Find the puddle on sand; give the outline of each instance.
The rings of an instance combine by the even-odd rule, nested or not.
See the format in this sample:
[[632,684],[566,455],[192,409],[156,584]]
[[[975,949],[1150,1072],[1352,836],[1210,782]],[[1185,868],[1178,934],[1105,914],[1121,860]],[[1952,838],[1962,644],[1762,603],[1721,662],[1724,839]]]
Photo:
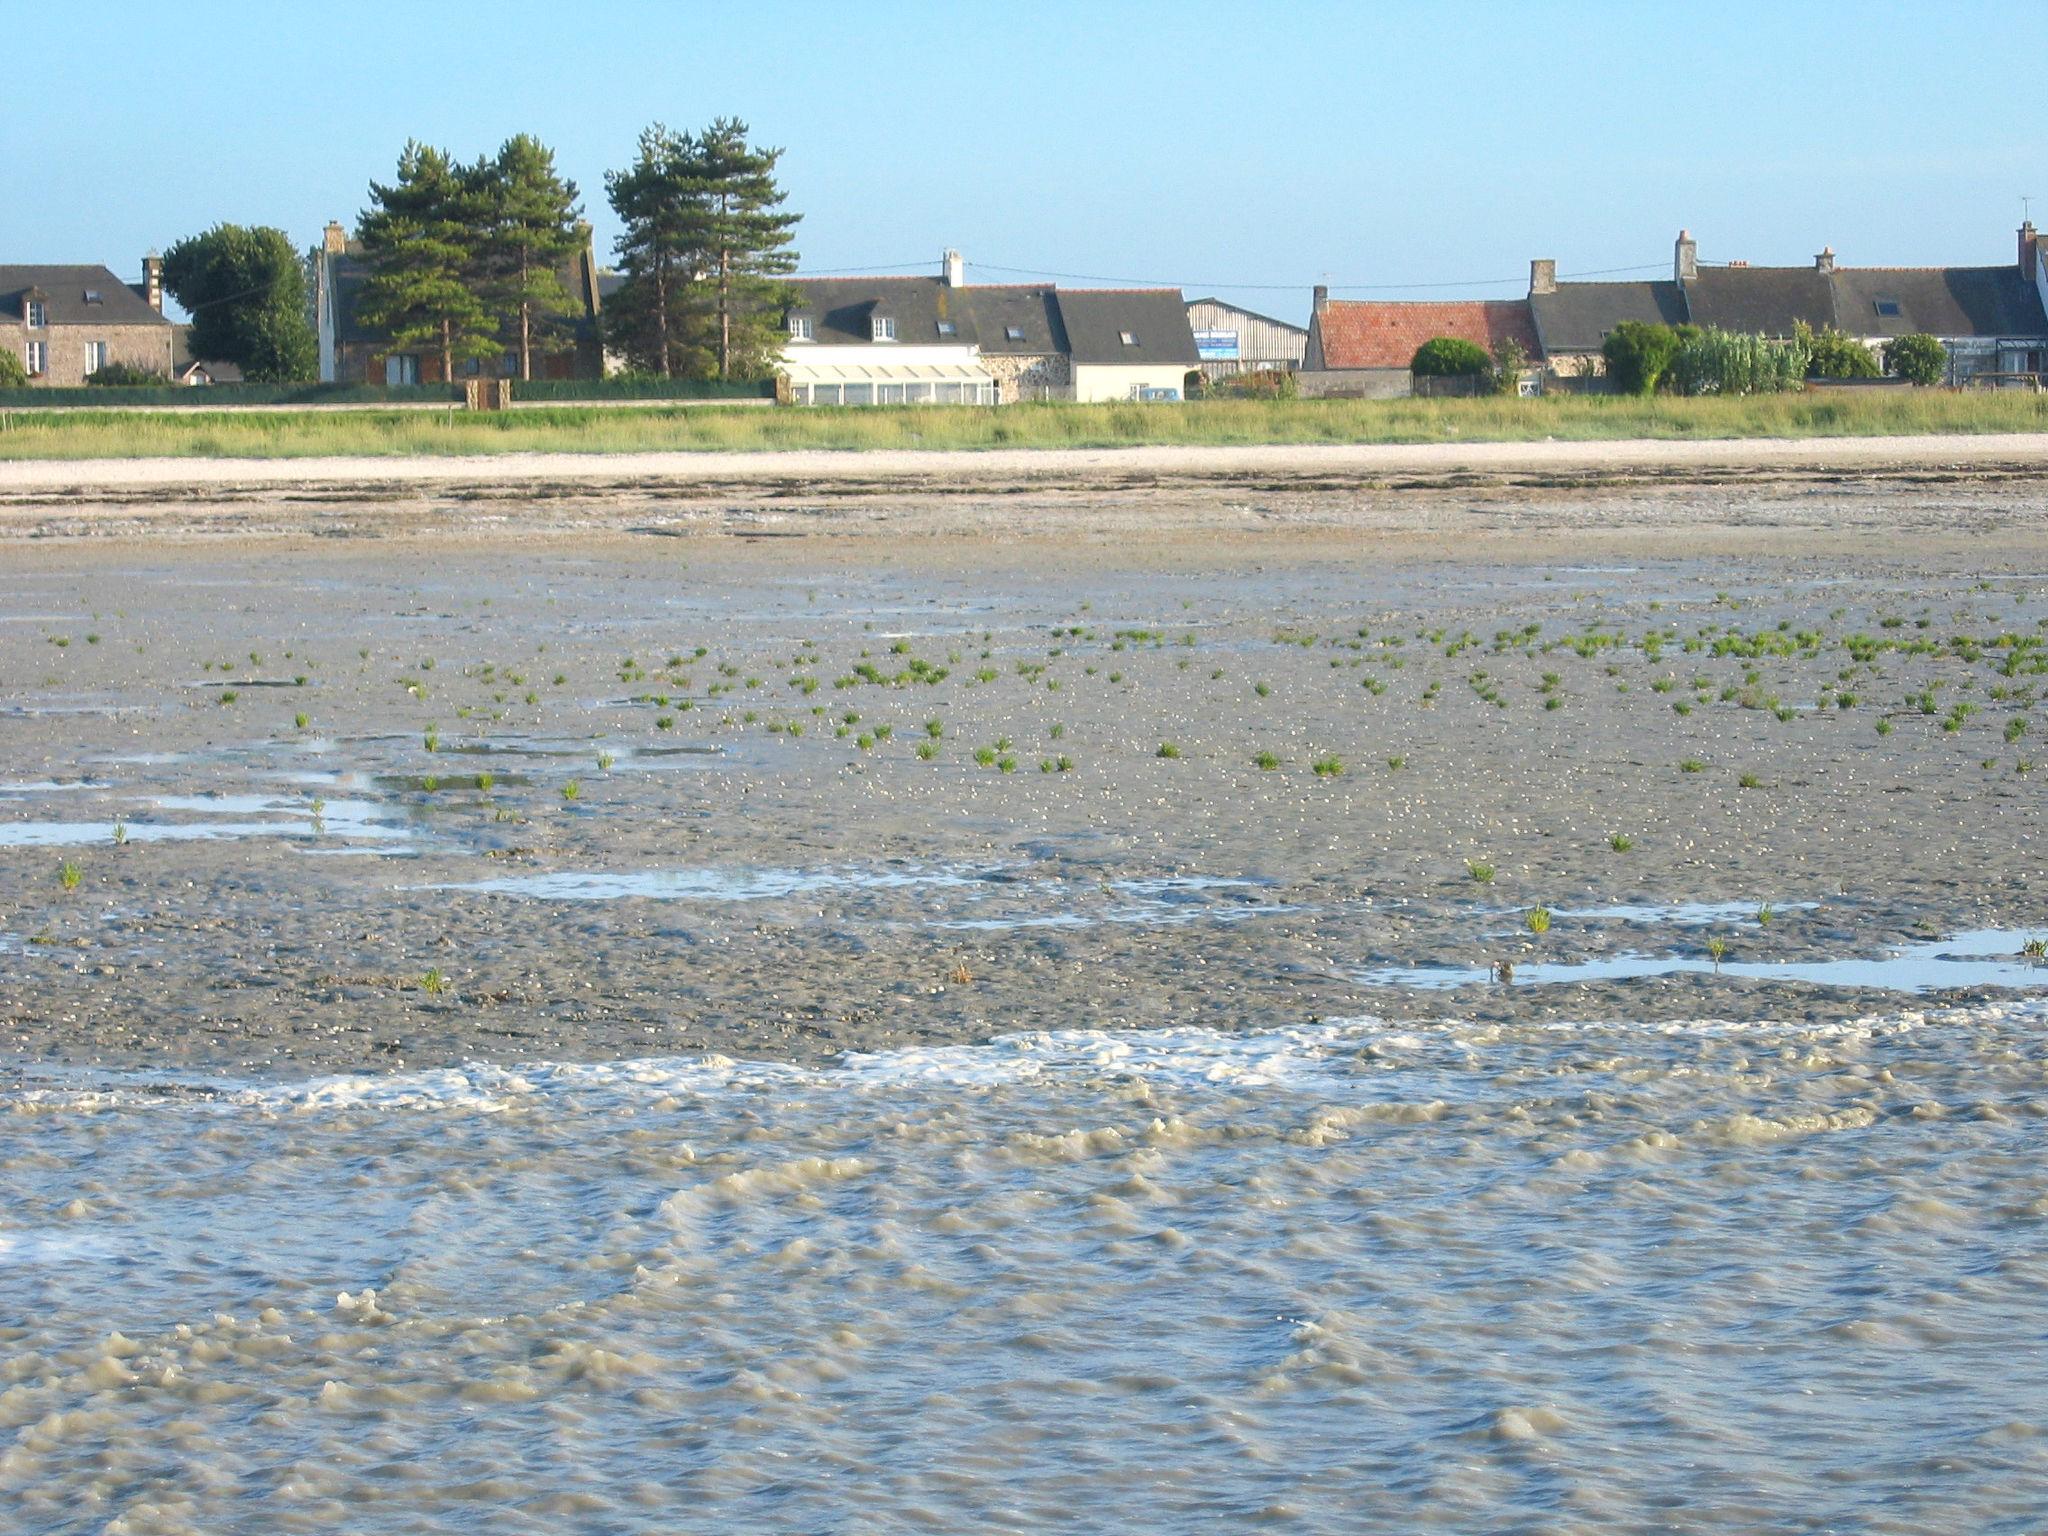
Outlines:
[[[1812,985],[1917,993],[1982,986],[2048,991],[2048,963],[2023,955],[2022,950],[2039,935],[2013,930],[1973,930],[1940,941],[1904,947],[1882,958],[1852,958],[1812,962],[1748,962],[1726,958],[1717,966],[1710,958],[1624,954],[1577,962],[1517,962],[1511,985],[1532,986],[1649,979],[1676,974],[1717,974],[1756,980],[1804,982]],[[1363,985],[1438,990],[1485,984],[1495,979],[1483,966],[1373,967],[1353,974]]]
[[125,829],[127,841],[134,843],[210,841],[264,837],[398,843],[410,840],[414,832],[394,819],[393,809],[371,800],[340,799],[323,802],[317,812],[311,800],[288,800],[258,795],[174,795],[154,798],[145,803],[159,811],[219,818],[196,821],[157,821],[121,814],[90,822],[69,821],[0,823],[0,847],[83,847],[113,842],[116,823]]
[[1554,917],[1682,926],[1702,926],[1714,924],[1757,925],[1756,914],[1761,906],[1768,905],[1774,914],[1816,910],[1820,903],[1805,901],[1784,903],[1686,902],[1665,904],[1626,903],[1595,907],[1551,909]]
[[[1204,921],[1227,923],[1258,917],[1285,915],[1307,910],[1299,905],[1262,902],[1255,895],[1266,882],[1239,878],[1191,876],[1129,879],[1089,884],[1062,882],[1033,882],[1024,887],[1053,902],[1055,911],[1015,912],[943,920],[934,925],[946,930],[983,931],[1089,927],[1105,924],[1168,926]],[[1094,902],[1105,897],[1111,904],[1098,908]]]
[[633,898],[713,902],[773,901],[826,889],[897,889],[913,887],[954,887],[970,885],[978,877],[958,871],[909,869],[789,868],[730,869],[706,868],[689,870],[551,872],[419,887],[423,889],[518,896],[551,901],[601,901]]

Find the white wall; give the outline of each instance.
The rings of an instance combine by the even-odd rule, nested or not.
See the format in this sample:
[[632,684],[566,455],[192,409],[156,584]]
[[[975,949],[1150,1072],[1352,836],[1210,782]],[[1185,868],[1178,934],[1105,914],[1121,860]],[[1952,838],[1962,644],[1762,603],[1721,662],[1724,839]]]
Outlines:
[[1147,365],[1101,365],[1077,364],[1074,369],[1074,398],[1080,402],[1128,400],[1134,387],[1171,389],[1184,392],[1186,375],[1196,367],[1189,363],[1158,363]]

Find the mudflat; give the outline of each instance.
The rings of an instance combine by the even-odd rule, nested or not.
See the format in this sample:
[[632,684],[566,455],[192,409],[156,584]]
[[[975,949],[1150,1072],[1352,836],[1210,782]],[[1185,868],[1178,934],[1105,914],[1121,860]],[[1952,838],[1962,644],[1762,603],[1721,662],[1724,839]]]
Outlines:
[[2048,926],[2041,890],[2048,495],[2012,443],[1978,460],[1651,467],[1575,480],[1542,463],[1414,472],[1401,486],[1355,467],[979,480],[729,480],[593,475],[390,484],[194,472],[142,481],[0,477],[0,1049],[22,1062],[298,1075],[441,1063],[705,1055],[802,1060],[1064,1027],[1265,1029],[1320,1019],[1818,1020],[2010,994],[2048,981],[2026,949]]

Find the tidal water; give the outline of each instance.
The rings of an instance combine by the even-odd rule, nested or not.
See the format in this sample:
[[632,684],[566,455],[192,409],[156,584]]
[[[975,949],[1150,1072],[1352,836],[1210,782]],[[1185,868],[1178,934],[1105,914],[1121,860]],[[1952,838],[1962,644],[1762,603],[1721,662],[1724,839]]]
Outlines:
[[10,1532],[839,1532],[1068,1530],[2026,1532],[2048,1520],[2047,1003],[2029,1002],[1819,1025],[1399,1026],[1354,1019],[1255,1033],[1077,1031],[859,1058],[822,1070],[714,1058],[486,1067],[292,1084],[20,1068],[0,1079],[0,1528]]

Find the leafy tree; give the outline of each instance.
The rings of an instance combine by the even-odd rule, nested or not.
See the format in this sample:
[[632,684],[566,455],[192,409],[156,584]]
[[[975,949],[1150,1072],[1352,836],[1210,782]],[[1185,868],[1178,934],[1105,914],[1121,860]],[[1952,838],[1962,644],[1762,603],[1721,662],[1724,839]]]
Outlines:
[[11,348],[0,349],[0,388],[24,387],[29,383],[24,358]]
[[456,361],[493,355],[499,348],[489,314],[478,294],[480,233],[486,215],[478,173],[457,168],[443,151],[409,140],[399,158],[397,180],[391,185],[370,184],[373,207],[360,216],[358,231],[370,269],[357,308],[363,322],[386,333],[395,348],[428,347],[440,353],[444,379],[454,379]]
[[1474,377],[1490,373],[1493,367],[1493,360],[1483,348],[1472,342],[1452,337],[1435,337],[1423,343],[1412,356],[1410,367],[1412,374],[1425,377]]
[[576,302],[562,281],[561,269],[581,245],[577,186],[556,173],[552,151],[532,136],[521,134],[506,141],[493,160],[480,161],[466,172],[482,215],[473,256],[483,305],[503,325],[508,342],[519,357],[519,378],[532,379],[535,346],[559,335]]
[[1942,382],[1947,370],[1948,361],[1946,349],[1936,337],[1925,333],[1913,333],[1887,341],[1883,349],[1883,360],[1886,371],[1915,384],[1932,385]]
[[1492,362],[1492,375],[1495,393],[1506,396],[1518,396],[1520,391],[1521,377],[1528,364],[1528,356],[1521,344],[1512,337],[1504,337],[1493,352]]
[[304,265],[283,230],[222,224],[173,244],[164,257],[165,288],[191,315],[190,347],[195,357],[233,362],[251,382],[300,382],[317,376],[317,343],[308,316]]
[[792,233],[801,216],[778,211],[786,199],[773,174],[783,151],[750,145],[747,124],[735,118],[716,119],[695,142],[695,157],[703,191],[701,270],[715,298],[717,369],[719,379],[765,373],[782,348],[781,312],[791,300],[791,286],[781,280],[797,269]]
[[1802,326],[1798,330],[1798,338],[1806,342],[1809,354],[1806,376],[1827,379],[1875,378],[1881,375],[1879,362],[1866,346],[1830,327],[1811,333]]
[[1601,349],[1607,375],[1618,393],[1646,395],[1654,392],[1671,363],[1679,343],[1679,337],[1670,327],[1650,322],[1620,321],[1606,337]]
[[797,266],[791,243],[798,216],[779,212],[784,197],[772,175],[781,152],[748,145],[746,124],[722,118],[696,137],[677,133],[657,123],[641,133],[634,165],[606,176],[608,199],[626,228],[616,244],[626,282],[607,307],[607,331],[634,367],[662,376],[754,376],[769,369],[782,344],[781,314],[791,295],[784,278]]

